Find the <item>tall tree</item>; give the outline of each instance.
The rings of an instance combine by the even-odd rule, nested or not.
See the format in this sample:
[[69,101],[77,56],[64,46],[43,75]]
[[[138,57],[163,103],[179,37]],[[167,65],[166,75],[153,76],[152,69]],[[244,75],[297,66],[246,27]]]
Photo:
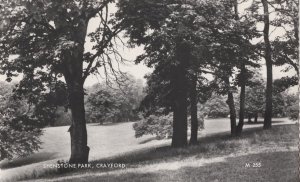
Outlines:
[[270,27],[269,12],[268,1],[266,0],[261,0],[263,6],[263,10],[264,14],[263,17],[264,23],[264,27],[263,34],[265,46],[265,53],[264,57],[266,61],[267,76],[266,91],[266,105],[264,119],[264,124],[263,128],[266,129],[270,129],[272,125],[272,105],[273,85],[273,76],[272,65],[273,65],[271,56],[272,52],[271,46],[269,38],[269,31]]
[[[87,135],[84,102],[84,91],[83,86],[86,79],[89,75],[96,72],[99,67],[108,67],[111,63],[108,52],[116,53],[114,47],[111,41],[121,31],[116,23],[109,20],[108,6],[113,0],[96,1],[87,0],[79,1],[73,0],[63,1],[38,0],[34,1],[11,1],[6,4],[1,3],[2,8],[1,17],[5,19],[6,23],[1,33],[0,46],[0,57],[1,61],[0,66],[1,71],[6,74],[9,80],[14,76],[20,73],[23,73],[23,78],[19,85],[19,89],[25,88],[30,92],[48,92],[45,88],[47,83],[57,79],[63,77],[67,86],[68,99],[72,117],[72,124],[69,130],[71,138],[71,152],[70,163],[86,163],[88,160],[89,148],[87,145]],[[87,28],[91,19],[96,16],[99,20],[98,28],[93,32],[87,35]],[[85,50],[85,41],[88,35],[94,44],[93,48],[89,51]],[[12,59],[10,55],[17,55]]]
[[[246,82],[245,78],[246,70],[246,66],[244,62],[245,61],[242,61],[240,71],[240,88],[241,86],[240,95],[240,102],[239,117],[239,121],[236,130],[237,135],[239,135],[241,134],[244,122],[244,118],[245,102],[245,92]],[[238,21],[239,21],[239,15],[238,4],[238,0],[235,0],[234,3],[234,8],[235,20]]]
[[181,0],[172,2],[155,0],[149,1],[136,1],[132,0],[127,2],[119,2],[120,11],[119,12],[121,21],[126,24],[129,24],[128,28],[126,29],[132,43],[140,44],[141,43],[145,44],[145,54],[139,56],[137,61],[145,60],[149,66],[155,66],[154,74],[159,82],[166,83],[165,85],[168,90],[165,94],[169,99],[169,103],[173,113],[173,124],[172,147],[181,147],[187,145],[187,106],[188,90],[187,86],[188,80],[188,70],[192,55],[193,46],[192,44],[194,35],[193,32],[193,25],[192,23],[194,19],[191,5]]
[[247,14],[248,10],[245,10],[243,15],[242,13],[240,19],[239,5],[240,3],[236,0],[233,2],[234,6],[234,19],[239,23],[243,24],[243,26],[248,27],[249,27],[249,31],[242,31],[240,34],[240,40],[241,40],[238,44],[240,47],[238,54],[239,53],[237,58],[240,62],[238,66],[237,67],[239,68],[240,72],[237,76],[237,85],[240,86],[239,115],[239,121],[236,129],[236,133],[237,135],[241,135],[244,123],[245,111],[245,104],[246,90],[247,82],[249,79],[250,74],[248,70],[249,68],[247,67],[254,67],[256,68],[260,66],[257,62],[258,59],[255,53],[255,46],[251,44],[250,40],[261,35],[256,30],[250,27],[254,27],[255,19]]
[[[217,80],[221,83],[218,92],[225,94],[228,96],[227,102],[230,113],[231,131],[232,135],[236,135],[236,111],[233,96],[235,89],[234,81],[236,77],[235,72],[236,68],[240,69],[240,76],[244,76],[246,65],[254,65],[253,60],[253,46],[249,41],[257,34],[253,25],[255,24],[254,20],[250,18],[247,14],[243,15],[243,20],[240,20],[238,16],[237,1],[222,1],[210,6],[209,10],[213,9],[218,14],[222,14],[222,17],[218,16],[213,16],[203,7],[200,9],[203,11],[202,16],[205,21],[201,21],[201,26],[207,28],[211,34],[204,34],[210,39],[206,39],[209,43],[206,47],[209,47],[207,53],[210,60],[208,63],[211,67]],[[243,79],[240,79],[239,85],[243,87]]]

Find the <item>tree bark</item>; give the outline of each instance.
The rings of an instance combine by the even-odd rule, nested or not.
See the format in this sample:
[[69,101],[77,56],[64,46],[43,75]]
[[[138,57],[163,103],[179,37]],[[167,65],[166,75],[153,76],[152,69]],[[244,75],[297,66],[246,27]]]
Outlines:
[[174,71],[173,80],[172,78],[174,92],[173,113],[173,128],[172,143],[172,147],[183,147],[187,145],[187,67],[190,55],[190,50],[189,45],[180,41],[180,42],[177,43],[176,48],[176,58],[179,64],[175,67]]
[[246,85],[245,81],[246,82],[245,74],[246,70],[245,65],[243,62],[241,69],[241,77],[240,82],[241,86],[240,99],[240,105],[239,118],[239,122],[237,126],[237,135],[241,135],[244,123],[245,104],[245,89]]
[[261,0],[262,4],[263,4],[264,14],[264,28],[263,33],[265,45],[265,55],[267,74],[266,93],[266,104],[264,120],[264,124],[263,128],[266,129],[270,129],[272,125],[272,104],[273,82],[272,64],[271,53],[271,47],[269,39],[269,28],[270,24],[269,19],[269,15],[268,4],[267,0]]
[[228,96],[228,98],[226,102],[228,104],[230,113],[230,117],[231,131],[231,135],[236,135],[236,112],[235,107],[233,94],[231,90],[230,89],[230,83],[229,78],[228,76],[225,80],[225,82],[228,88],[227,94]]
[[190,143],[191,145],[196,144],[197,144],[198,132],[198,124],[197,107],[197,88],[196,90],[197,82],[197,76],[195,75],[192,76],[191,84],[190,99],[191,105],[190,110],[191,108],[191,132]]
[[71,138],[71,156],[69,162],[73,164],[77,164],[86,163],[88,162],[89,148],[87,145],[87,137],[86,122],[85,118],[84,99],[84,95],[83,84],[75,82],[73,83],[67,83],[69,92],[69,101],[71,112],[72,118],[72,122],[71,126],[69,130]]

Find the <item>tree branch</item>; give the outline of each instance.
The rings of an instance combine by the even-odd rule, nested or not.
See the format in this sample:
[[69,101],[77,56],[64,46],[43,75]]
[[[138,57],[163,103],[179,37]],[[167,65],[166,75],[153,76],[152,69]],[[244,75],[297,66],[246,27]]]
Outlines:
[[[91,56],[87,62],[89,62],[89,63],[83,74],[83,80],[84,82],[89,75],[90,73],[90,71],[96,58],[100,56],[105,52],[104,49],[107,48],[108,44],[111,42],[112,38],[116,36],[116,35],[122,31],[122,29],[116,29],[115,31],[111,33],[105,42],[99,47],[97,52],[92,56]],[[103,38],[102,41],[104,41]]]

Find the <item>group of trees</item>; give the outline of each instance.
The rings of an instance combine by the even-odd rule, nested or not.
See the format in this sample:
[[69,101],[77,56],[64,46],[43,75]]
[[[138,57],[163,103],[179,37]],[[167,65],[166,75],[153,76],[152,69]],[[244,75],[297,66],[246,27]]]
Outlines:
[[[235,136],[241,135],[245,115],[257,118],[257,113],[263,111],[264,119],[264,129],[271,129],[271,121],[273,110],[274,101],[279,101],[274,95],[279,93],[273,85],[273,74],[272,69],[273,65],[287,65],[286,71],[293,69],[298,73],[298,30],[297,1],[254,1],[246,8],[248,1],[241,1],[234,0],[209,2],[205,0],[193,1],[186,0],[170,1],[158,1],[154,0],[142,1],[131,0],[117,3],[119,10],[116,15],[120,22],[126,25],[125,31],[131,45],[144,45],[145,53],[136,58],[136,62],[144,61],[149,66],[154,68],[153,72],[148,78],[147,95],[143,102],[148,112],[164,107],[166,114],[173,111],[173,119],[172,146],[179,147],[187,145],[187,118],[190,113],[192,119],[190,144],[197,143],[197,103],[203,100],[203,92],[227,96],[226,102],[230,114],[231,128],[231,134]],[[255,70],[262,66],[262,60],[266,61],[267,78],[265,87],[256,83],[252,83],[251,79],[257,76]],[[282,82],[290,86],[296,85],[298,81],[291,76]],[[278,29],[283,29],[284,35],[272,39],[271,34]],[[204,74],[210,74],[214,77],[212,81],[203,80]],[[234,98],[235,93],[239,93],[238,106],[239,113],[236,114],[237,108],[237,103]],[[257,88],[257,95],[247,94]],[[257,24],[262,24],[264,28],[261,32]],[[252,105],[247,101],[258,102]],[[211,95],[207,94],[205,100]],[[242,6],[244,11],[239,10]],[[262,96],[260,91],[265,92]],[[239,120],[237,125],[237,115]],[[284,46],[285,48],[276,45]]]
[[[123,76],[113,65],[113,61],[124,61],[117,50],[116,42],[121,31],[128,37],[130,46],[144,45],[144,53],[136,58],[136,63],[144,61],[149,67],[153,67],[154,71],[147,79],[146,96],[142,103],[148,114],[163,107],[163,113],[168,114],[172,111],[172,146],[179,147],[187,145],[187,117],[191,115],[191,144],[197,143],[198,120],[198,103],[205,103],[213,92],[222,95],[226,95],[230,115],[232,136],[241,134],[245,112],[245,97],[247,82],[251,76],[250,67],[256,68],[260,66],[259,62],[263,57],[266,61],[267,71],[265,115],[264,129],[271,128],[273,86],[272,79],[272,65],[288,65],[288,69],[294,68],[298,71],[297,55],[298,43],[298,2],[286,0],[278,1],[255,1],[242,13],[239,9],[240,5],[248,1],[228,0],[218,0],[212,2],[208,0],[128,0],[124,1],[104,0],[100,1],[88,0],[69,0],[65,1],[47,0],[13,0],[11,1],[0,1],[0,69],[2,74],[6,74],[9,82],[14,76],[21,75],[22,79],[16,88],[15,95],[25,97],[27,105],[35,105],[42,104],[37,109],[45,107],[37,97],[45,96],[44,100],[49,100],[52,91],[61,80],[64,84],[67,101],[67,107],[71,112],[72,123],[69,130],[71,138],[71,152],[70,163],[84,163],[88,161],[89,149],[87,141],[84,82],[89,75],[98,73],[99,68],[103,70],[107,78],[114,78],[119,83],[119,78]],[[91,110],[96,107],[101,109],[96,117],[106,117],[107,112],[119,104],[113,97],[113,93],[104,88],[96,89],[96,94],[91,93],[89,101]],[[284,35],[274,40],[270,39],[271,29],[275,27],[288,27]],[[239,125],[236,124],[236,104],[233,98],[238,86],[240,88]],[[88,32],[88,24],[93,17],[99,20],[95,30]],[[260,22],[264,24],[263,34],[257,30],[256,24]],[[111,3],[116,3],[117,13],[110,14]],[[270,8],[278,14],[274,20],[270,19]],[[84,48],[87,38],[93,45],[91,49]],[[264,41],[253,44],[253,40],[262,37]],[[204,74],[213,74],[213,80],[208,80]]]

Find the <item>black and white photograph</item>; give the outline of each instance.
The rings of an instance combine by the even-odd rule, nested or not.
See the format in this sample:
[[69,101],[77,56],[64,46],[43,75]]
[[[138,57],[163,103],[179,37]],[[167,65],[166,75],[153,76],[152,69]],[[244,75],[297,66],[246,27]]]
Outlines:
[[299,0],[0,0],[0,182],[15,182],[19,181],[34,182],[300,182],[299,75]]

